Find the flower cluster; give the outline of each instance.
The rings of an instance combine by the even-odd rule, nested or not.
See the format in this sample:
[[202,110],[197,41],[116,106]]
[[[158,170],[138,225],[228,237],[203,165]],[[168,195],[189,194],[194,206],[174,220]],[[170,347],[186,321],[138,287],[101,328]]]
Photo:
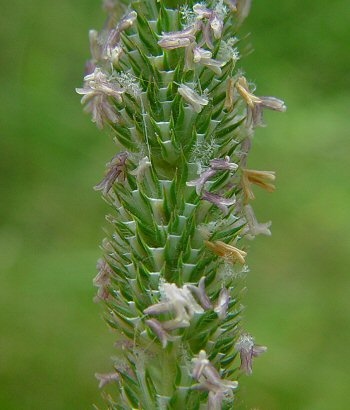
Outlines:
[[225,63],[226,62],[218,61],[212,58],[212,52],[210,51],[197,46],[197,47],[194,48],[193,53],[193,59],[194,63],[199,63],[207,67],[211,70],[217,75],[220,76],[222,73],[221,68]]
[[[198,3],[193,6],[193,10],[189,10],[188,7],[182,9],[182,13],[187,21],[187,25],[183,30],[173,32],[163,33],[158,43],[163,48],[167,50],[172,50],[180,48],[185,48],[185,71],[189,70],[193,70],[195,65],[199,64],[210,69],[217,75],[221,75],[221,68],[225,65],[227,60],[221,61],[215,60],[211,51],[214,48],[212,39],[221,39],[223,31],[224,23],[224,19],[227,13],[227,9],[220,0],[214,9],[208,9],[205,5]],[[198,114],[202,109],[202,107],[208,104],[208,100],[186,85],[182,84],[179,88],[178,92],[191,106]],[[207,46],[209,50],[203,47]]]
[[252,207],[249,205],[245,205],[244,207],[244,211],[245,219],[247,223],[246,229],[241,233],[244,234],[247,239],[254,239],[255,236],[262,234],[262,235],[271,236],[271,232],[269,228],[271,227],[271,221],[264,223],[259,223],[256,218],[255,214]]
[[163,323],[163,327],[168,330],[172,330],[190,326],[190,320],[195,313],[203,313],[203,308],[196,302],[188,288],[186,287],[179,288],[173,283],[163,283],[160,289],[162,296],[162,301],[145,309],[144,314],[157,315],[167,313],[174,313],[175,318]]
[[208,391],[208,410],[214,410],[221,409],[222,402],[225,396],[230,395],[232,396],[232,390],[238,389],[238,381],[229,381],[221,378],[220,374],[208,359],[207,353],[203,350],[201,350],[198,355],[198,356],[192,359],[193,366],[192,377],[200,383],[192,387],[194,389]]
[[202,110],[204,106],[208,105],[209,102],[208,98],[199,94],[192,88],[184,84],[181,84],[178,89],[178,92],[184,99],[192,108],[196,113],[200,113]]
[[247,81],[245,77],[240,76],[235,83],[235,87],[245,102],[247,106],[247,123],[252,125],[253,127],[262,126],[264,125],[263,120],[263,109],[268,109],[281,112],[285,112],[287,108],[283,101],[274,97],[258,97],[254,95],[251,91]]
[[220,292],[218,299],[214,308],[214,312],[218,314],[219,319],[223,320],[226,316],[228,310],[230,299],[230,294],[228,289],[223,287]]
[[114,372],[112,372],[110,373],[103,374],[99,373],[95,373],[95,376],[98,381],[99,379],[99,388],[101,389],[107,385],[111,383],[116,382],[120,380],[118,373]]
[[94,279],[93,281],[94,285],[99,288],[98,289],[97,294],[93,301],[97,302],[101,300],[101,299],[106,300],[108,299],[109,295],[109,291],[108,289],[111,282],[112,269],[109,266],[105,260],[101,259],[99,259],[96,266],[98,273]]
[[205,44],[211,49],[213,49],[212,36],[216,39],[220,38],[222,34],[224,22],[223,21],[223,8],[217,8],[213,10],[207,8],[202,4],[194,4],[193,11],[191,14],[193,17],[190,25],[181,31],[163,33],[161,38],[158,43],[163,48],[170,50],[177,48],[188,47],[194,48],[196,45],[196,38],[199,33],[201,38],[199,44],[200,47]]
[[[95,30],[90,30],[89,34],[91,58],[86,64],[84,83],[84,87],[75,89],[77,93],[83,95],[81,102],[85,107],[85,111],[92,115],[92,121],[101,129],[108,123],[114,124],[118,122],[119,118],[114,102],[121,103],[123,94],[130,91],[129,84],[125,81],[120,81],[108,73],[110,69],[106,62],[111,64],[112,68],[117,65],[122,54],[123,50],[121,43],[121,33],[133,26],[138,14],[134,11],[129,12],[131,13],[126,14],[114,28],[107,27],[105,32],[99,33]],[[130,75],[121,72],[119,80],[123,80],[125,76],[130,78]],[[105,6],[112,8],[116,6],[110,2]],[[134,86],[132,91],[136,91]]]
[[[204,171],[200,175],[198,179],[189,181],[187,182],[187,186],[195,187],[197,195],[200,195],[204,188],[207,182],[220,171],[234,171],[238,169],[238,165],[230,162],[230,158],[227,156],[223,159],[214,159],[209,162],[209,167]],[[225,198],[220,195],[208,191],[204,191],[203,196],[202,194],[201,199],[205,200],[215,205],[222,211],[225,216],[229,214],[229,207],[235,204],[236,200],[234,197],[230,198]]]
[[201,173],[199,178],[195,180],[188,181],[186,186],[192,186],[196,188],[197,195],[200,195],[205,185],[210,179],[212,177],[216,175],[220,171],[234,171],[238,169],[238,165],[230,162],[229,156],[227,156],[223,159],[214,159],[209,162],[209,166],[206,170]]
[[176,340],[176,336],[172,336],[169,332],[175,330],[189,327],[191,320],[195,314],[201,314],[208,310],[214,310],[217,314],[219,318],[223,319],[226,315],[230,298],[229,291],[225,288],[222,289],[215,305],[213,305],[206,292],[205,283],[206,278],[202,277],[197,286],[190,284],[186,284],[180,288],[173,283],[162,283],[160,287],[161,301],[145,309],[143,313],[147,315],[169,315],[173,318],[163,321],[152,318],[145,321],[145,322],[157,336],[161,342],[164,349],[168,342]]
[[[131,11],[122,18],[116,27],[112,28],[106,33],[99,34],[96,30],[90,30],[89,34],[91,58],[87,64],[88,70],[92,70],[96,68],[96,64],[106,61],[111,63],[113,65],[117,65],[122,54],[123,50],[121,43],[121,36],[122,32],[132,27],[137,17],[137,13],[135,11]],[[113,8],[116,5],[110,4],[109,7]]]
[[235,197],[229,198],[225,198],[217,194],[212,193],[207,191],[205,191],[201,198],[211,203],[217,207],[221,210],[224,216],[227,216],[229,213],[229,207],[235,204],[237,202],[236,201]]
[[122,94],[126,91],[114,82],[111,79],[108,75],[99,68],[95,68],[94,72],[84,77],[84,87],[75,89],[77,93],[83,95],[80,103],[85,104],[85,110],[92,114],[92,120],[99,128],[103,128],[104,125],[109,122],[113,123],[117,123],[119,118],[114,105],[112,102],[114,98],[118,102],[122,102]]
[[[104,0],[104,9],[110,14],[101,32],[89,31],[91,56],[86,68],[83,87],[76,90],[98,128],[108,127],[122,150],[107,163],[104,178],[95,187],[110,204],[113,210],[108,218],[114,229],[102,243],[104,259],[99,260],[94,284],[98,289],[95,301],[104,301],[107,306],[106,319],[117,332],[118,353],[111,373],[96,374],[100,388],[116,381],[118,385],[109,401],[111,408],[120,403],[120,408],[204,408],[206,400],[209,410],[230,409],[238,385],[236,360],[240,357],[240,370],[251,375],[254,358],[266,351],[266,347],[257,345],[252,337],[239,329],[240,306],[238,279],[247,269],[246,262],[247,252],[240,239],[252,239],[259,234],[270,235],[271,222],[259,223],[249,202],[254,199],[253,184],[270,192],[274,190],[275,172],[250,169],[247,159],[252,146],[255,128],[263,125],[263,110],[286,111],[284,101],[272,97],[256,96],[254,87],[235,66],[239,58],[237,29],[249,11],[251,0],[215,0],[189,3],[179,8],[174,2]],[[124,10],[128,10],[118,22],[117,18]],[[120,359],[127,367],[117,366]],[[232,22],[229,13],[235,13]]]
[[111,161],[107,165],[107,171],[105,176],[103,180],[99,184],[94,187],[97,191],[101,190],[105,196],[107,195],[111,189],[115,181],[118,180],[122,183],[125,179],[126,175],[126,162],[128,158],[129,154],[125,151],[126,152],[119,153],[113,157]]
[[243,333],[238,340],[235,346],[236,350],[239,351],[240,355],[241,364],[240,368],[248,375],[252,375],[252,367],[253,357],[257,357],[267,351],[267,347],[258,345],[256,345],[253,337],[247,333]]

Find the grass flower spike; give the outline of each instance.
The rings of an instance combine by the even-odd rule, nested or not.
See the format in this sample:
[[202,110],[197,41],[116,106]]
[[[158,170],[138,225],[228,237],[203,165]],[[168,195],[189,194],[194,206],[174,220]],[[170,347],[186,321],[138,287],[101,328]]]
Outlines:
[[89,34],[91,57],[87,64],[82,88],[76,90],[82,97],[81,102],[98,127],[106,129],[113,137],[115,144],[102,181],[95,186],[111,208],[109,233],[102,243],[103,256],[98,263],[94,285],[98,288],[95,301],[105,305],[105,319],[115,333],[116,351],[110,368],[96,374],[101,389],[107,387],[109,394],[104,396],[109,410],[202,409],[234,409],[241,373],[251,374],[253,359],[265,351],[241,327],[241,294],[243,273],[247,272],[247,240],[261,234],[270,236],[270,222],[259,223],[249,202],[255,197],[251,185],[256,185],[270,192],[274,190],[275,172],[251,170],[248,165],[255,129],[263,124],[264,109],[283,112],[286,108],[283,101],[273,97],[259,97],[238,66],[242,60],[237,33],[250,8],[250,0],[209,0],[204,2],[164,0],[105,0],[103,5],[109,16],[101,32],[92,29]]

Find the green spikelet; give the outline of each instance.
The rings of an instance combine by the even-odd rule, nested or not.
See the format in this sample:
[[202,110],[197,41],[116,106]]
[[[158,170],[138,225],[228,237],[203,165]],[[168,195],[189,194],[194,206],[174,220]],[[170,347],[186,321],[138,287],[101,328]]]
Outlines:
[[236,64],[239,59],[237,29],[249,11],[250,1],[209,1],[205,3],[146,0],[115,2],[108,0],[103,3],[110,15],[101,33],[91,30],[90,37],[92,59],[87,63],[84,87],[76,91],[83,95],[82,102],[98,127],[110,129],[117,145],[116,154],[108,164],[105,178],[97,187],[111,207],[110,234],[103,242],[104,257],[99,262],[95,284],[98,288],[97,301],[103,300],[106,306],[106,321],[115,332],[118,352],[114,360],[112,373],[96,375],[101,387],[111,382],[110,395],[105,395],[110,409],[120,410],[129,409],[232,409],[238,386],[237,378],[241,372],[252,373],[252,357],[262,354],[267,348],[255,344],[251,336],[243,332],[240,326],[242,276],[247,270],[245,263],[246,252],[244,238],[251,239],[260,234],[270,235],[269,223],[259,225],[248,202],[254,198],[252,183],[273,192],[274,172],[247,169],[246,165],[255,127],[262,125],[262,109],[285,111],[284,102],[272,97],[257,97]]

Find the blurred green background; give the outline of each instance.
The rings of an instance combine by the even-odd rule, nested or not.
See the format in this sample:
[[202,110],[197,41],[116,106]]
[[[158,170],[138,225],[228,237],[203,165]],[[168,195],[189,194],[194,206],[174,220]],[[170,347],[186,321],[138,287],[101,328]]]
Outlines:
[[[1,96],[0,125],[0,304],[0,410],[76,410],[92,408],[91,403],[101,403],[94,371],[109,371],[109,356],[113,355],[113,338],[100,318],[101,308],[92,303],[94,291],[92,284],[106,207],[92,188],[103,174],[104,165],[115,152],[109,138],[98,131],[83,112],[74,88],[81,85],[84,62],[88,55],[87,29],[101,27],[104,19],[99,0],[22,1],[13,0],[2,4],[0,18],[1,62],[0,66]],[[345,410],[350,408],[350,361],[348,350],[350,340],[349,209],[350,199],[349,130],[349,40],[348,1],[256,0],[243,31],[252,33],[250,39],[256,51],[244,61],[248,78],[257,82],[259,95],[274,95],[285,98],[289,109],[286,114],[267,113],[268,128],[257,130],[254,149],[248,165],[252,168],[277,170],[278,190],[274,195],[258,192],[255,208],[260,221],[273,219],[273,237],[258,238],[250,244],[248,292],[243,304],[247,305],[245,325],[258,341],[269,346],[269,353],[257,360],[253,377],[242,379],[242,398],[239,409],[282,410]]]

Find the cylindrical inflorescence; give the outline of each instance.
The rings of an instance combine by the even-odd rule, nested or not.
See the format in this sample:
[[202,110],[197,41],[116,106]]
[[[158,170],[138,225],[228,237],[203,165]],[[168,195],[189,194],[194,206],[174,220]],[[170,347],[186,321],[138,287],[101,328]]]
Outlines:
[[168,0],[120,1],[104,0],[108,18],[102,32],[90,30],[91,59],[87,62],[83,88],[77,89],[85,108],[99,128],[107,128],[113,136],[117,146],[103,179],[94,189],[101,191],[112,210],[107,218],[111,225],[110,234],[102,243],[103,254],[94,283],[98,290],[95,300],[105,302],[107,323],[115,330],[117,349],[111,373],[96,375],[102,387],[110,384],[107,400],[110,409],[203,409],[232,409],[238,386],[237,378],[242,371],[251,374],[253,358],[264,352],[266,347],[255,345],[253,338],[240,328],[242,279],[246,270],[247,251],[244,239],[252,239],[259,234],[270,235],[270,223],[258,223],[250,203],[254,198],[254,184],[270,192],[274,190],[275,172],[248,169],[247,162],[255,128],[263,125],[263,109],[285,111],[284,102],[275,98],[257,96],[238,65],[240,59],[238,29],[250,10],[250,0],[216,0],[197,3],[193,1],[179,2]]

